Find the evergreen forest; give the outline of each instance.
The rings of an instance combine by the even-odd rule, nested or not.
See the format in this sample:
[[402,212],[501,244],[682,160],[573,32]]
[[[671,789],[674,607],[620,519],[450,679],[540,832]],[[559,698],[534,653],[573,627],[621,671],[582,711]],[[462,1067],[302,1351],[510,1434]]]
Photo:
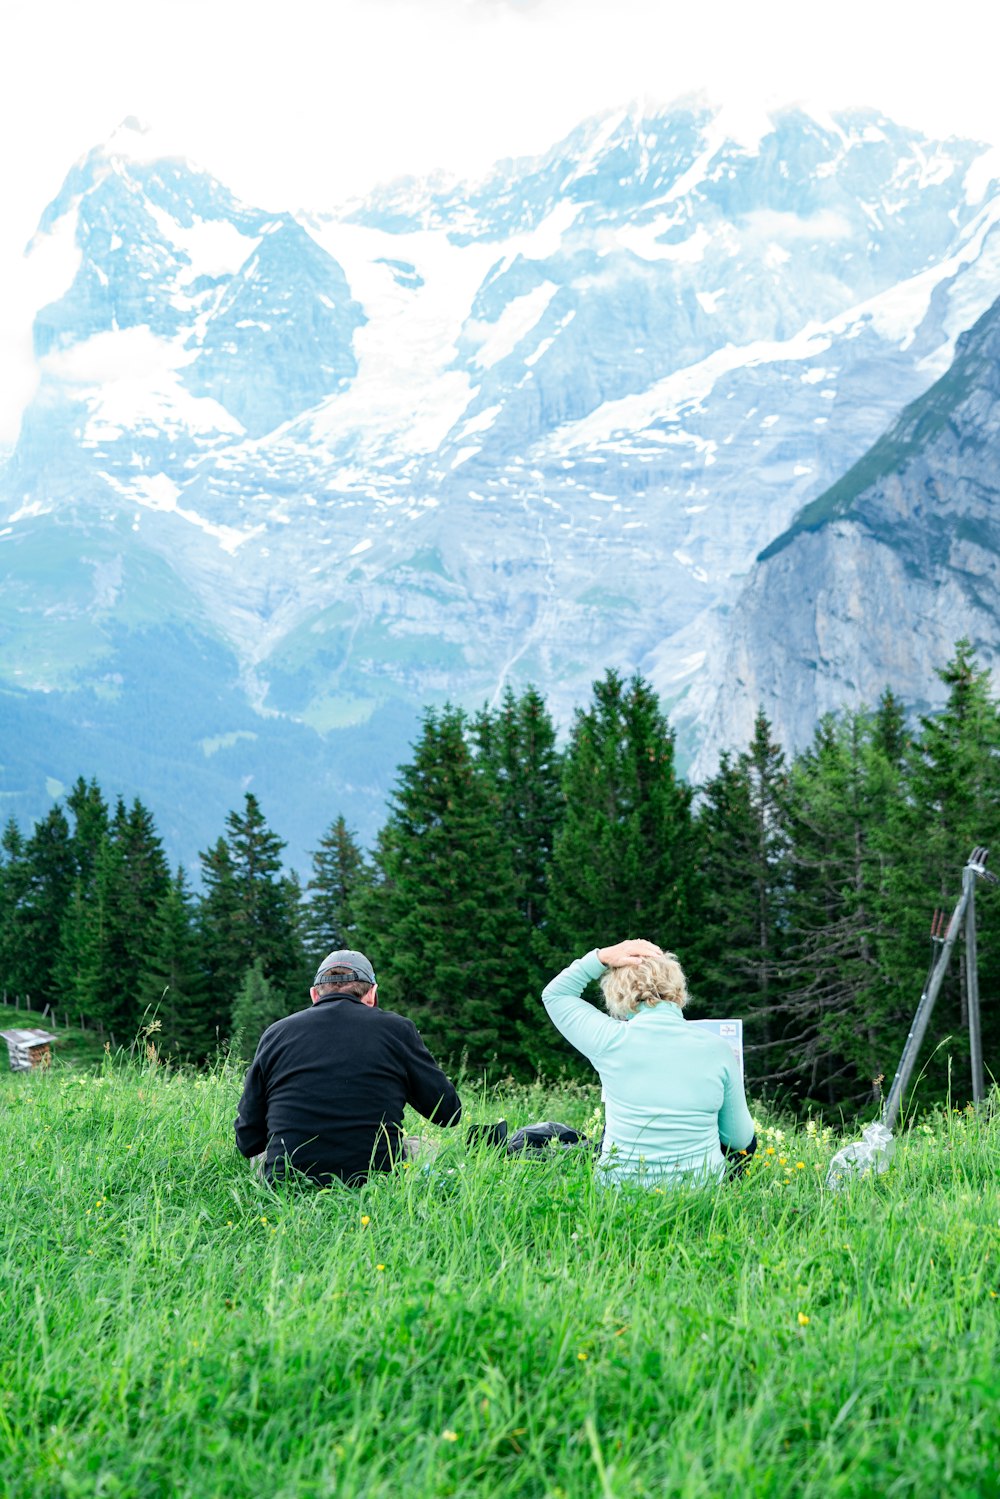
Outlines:
[[[439,1060],[499,1079],[586,1073],[589,1068],[552,1029],[538,999],[547,978],[583,951],[630,936],[645,936],[678,953],[689,977],[692,1016],[743,1017],[748,1090],[800,1111],[855,1113],[874,1106],[893,1075],[932,956],[931,921],[936,907],[951,913],[972,846],[1000,841],[1000,718],[989,675],[963,640],[941,676],[949,694],[942,710],[912,721],[888,688],[874,708],[824,717],[804,753],[787,758],[762,713],[745,748],[724,756],[714,777],[696,789],[678,774],[673,733],[650,683],[607,671],[560,741],[543,697],[531,687],[473,715],[451,706],[425,712],[409,762],[400,767],[383,826],[372,849],[363,850],[344,818],[317,809],[317,844],[304,877],[284,867],[283,845],[251,791],[228,816],[216,844],[200,852],[200,886],[169,866],[152,814],[139,800],[109,802],[99,785],[83,777],[32,829],[9,820],[0,838],[0,986],[5,1001],[99,1029],[117,1047],[141,1035],[165,1057],[198,1065],[226,1049],[247,1056],[269,1023],[305,1004],[318,960],[334,947],[360,947],[376,965],[381,1003],[412,1017]],[[968,1096],[964,952],[952,964],[921,1059],[920,1101]],[[983,883],[977,892],[984,1057],[990,1070],[1000,1053],[1000,898]]]

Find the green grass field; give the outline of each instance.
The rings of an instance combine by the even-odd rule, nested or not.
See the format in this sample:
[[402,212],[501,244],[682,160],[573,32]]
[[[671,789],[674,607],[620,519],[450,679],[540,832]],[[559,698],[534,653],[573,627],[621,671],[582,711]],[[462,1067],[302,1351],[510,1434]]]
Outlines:
[[[202,1078],[110,1061],[97,1072],[72,1068],[58,1059],[49,1072],[0,1078],[3,1190],[0,1490],[5,1496],[144,1496],[419,1499],[450,1495],[577,1499],[611,1496],[979,1496],[1000,1494],[1000,1195],[996,1189],[1000,1113],[935,1112],[902,1135],[891,1172],[833,1195],[820,1186],[835,1141],[812,1129],[770,1130],[749,1177],[736,1186],[636,1195],[601,1191],[582,1151],[528,1161],[465,1153],[464,1132],[427,1131],[443,1142],[435,1158],[357,1191],[269,1191],[230,1143],[241,1072],[225,1066]],[[534,1089],[471,1098],[469,1118],[585,1122],[597,1099],[588,1089]]]

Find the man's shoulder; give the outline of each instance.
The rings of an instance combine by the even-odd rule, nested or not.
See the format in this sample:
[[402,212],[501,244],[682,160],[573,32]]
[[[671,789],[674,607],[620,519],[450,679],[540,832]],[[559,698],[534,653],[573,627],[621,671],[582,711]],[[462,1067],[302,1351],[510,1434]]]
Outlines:
[[410,1029],[414,1026],[412,1021],[398,1012],[378,1006],[369,1006],[348,997],[336,1001],[309,1005],[273,1023],[269,1030],[306,1024],[316,1014],[325,1014],[367,1023],[373,1023]]
[[265,1028],[260,1037],[261,1043],[266,1039],[274,1040],[279,1038],[283,1033],[296,1030],[312,1012],[313,1007],[310,1006],[282,1017],[275,1021]]
[[261,1035],[260,1044],[275,1045],[286,1039],[290,1039],[310,1027],[318,1015],[327,1015],[349,1026],[372,1026],[388,1035],[395,1035],[405,1040],[419,1034],[412,1020],[394,1011],[377,1007],[371,1007],[347,1000],[319,1006],[310,1005],[272,1023]]
[[411,1034],[417,1031],[414,1022],[398,1012],[381,1008],[375,1008],[370,1011],[373,1017],[379,1017],[380,1022],[391,1029],[404,1033]]

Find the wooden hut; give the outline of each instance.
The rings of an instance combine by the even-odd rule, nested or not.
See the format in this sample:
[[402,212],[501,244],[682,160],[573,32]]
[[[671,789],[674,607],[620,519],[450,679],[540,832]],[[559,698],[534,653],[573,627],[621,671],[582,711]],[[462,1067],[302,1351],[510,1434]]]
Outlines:
[[11,1069],[16,1071],[47,1067],[51,1060],[51,1034],[45,1030],[23,1028],[0,1031],[0,1036],[6,1042],[9,1052]]

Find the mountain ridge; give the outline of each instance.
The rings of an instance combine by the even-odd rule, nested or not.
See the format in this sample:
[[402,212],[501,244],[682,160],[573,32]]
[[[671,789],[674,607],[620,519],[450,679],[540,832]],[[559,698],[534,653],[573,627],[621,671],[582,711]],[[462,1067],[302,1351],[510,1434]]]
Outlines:
[[[698,107],[587,122],[541,157],[501,165],[477,187],[396,185],[338,217],[258,210],[184,164],[89,152],[42,216],[40,234],[72,233],[78,260],[68,285],[39,314],[39,389],[0,481],[0,567],[9,581],[0,687],[46,695],[85,744],[89,696],[96,692],[124,738],[155,757],[155,702],[138,718],[132,706],[153,636],[215,661],[219,713],[186,740],[191,763],[258,787],[279,752],[324,799],[370,832],[422,706],[450,699],[471,707],[530,680],[547,693],[562,723],[606,666],[645,671],[672,708],[686,759],[702,754],[727,620],[755,558],[850,467],[948,364],[957,337],[991,301],[1000,260],[1000,195],[994,180],[966,189],[984,156],[976,142],[932,142],[873,113],[821,122],[795,113],[774,120],[755,145],[730,139],[712,111]],[[37,813],[46,796],[34,745],[29,773],[6,747],[8,805]],[[300,861],[314,816],[305,789],[288,788],[279,811]],[[368,778],[347,769],[368,739]]]
[[906,407],[892,427],[842,478],[800,512],[792,525],[758,555],[757,562],[767,561],[788,546],[801,531],[814,531],[838,518],[850,515],[855,501],[878,482],[895,474],[903,479],[905,467],[944,426],[1000,358],[1000,346],[992,350],[999,306],[995,302],[972,328],[958,337],[955,359],[943,376]]
[[[937,676],[961,636],[971,641],[985,667],[997,662],[996,620],[1000,605],[1000,530],[995,517],[1000,495],[1000,298],[960,337],[954,362],[945,375],[911,405],[863,459],[764,551],[735,607],[726,660],[720,675],[738,690],[719,692],[713,708],[717,738],[744,732],[749,702],[765,707],[783,743],[802,748],[821,714],[839,707],[871,706],[887,685],[914,709],[933,710],[946,693]],[[700,772],[712,768],[706,756]]]

